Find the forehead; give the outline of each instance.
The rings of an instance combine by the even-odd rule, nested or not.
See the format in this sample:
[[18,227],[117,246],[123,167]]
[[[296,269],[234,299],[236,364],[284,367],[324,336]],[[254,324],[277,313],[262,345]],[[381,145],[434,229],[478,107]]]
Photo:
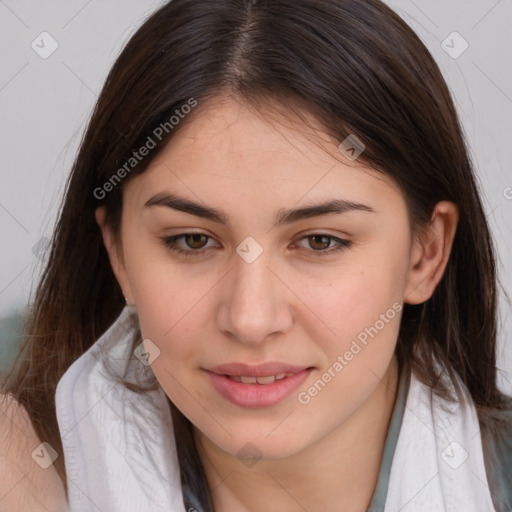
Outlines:
[[174,191],[199,199],[208,198],[208,202],[233,200],[255,202],[261,207],[269,203],[283,207],[302,201],[330,198],[335,194],[357,201],[373,199],[383,201],[401,195],[396,185],[387,175],[368,168],[362,161],[350,161],[338,148],[339,141],[331,137],[315,119],[305,113],[289,110],[274,102],[259,105],[258,109],[228,96],[221,96],[200,105],[193,111],[160,154],[152,161],[145,172],[131,180],[127,188],[128,199],[141,206],[150,194]]

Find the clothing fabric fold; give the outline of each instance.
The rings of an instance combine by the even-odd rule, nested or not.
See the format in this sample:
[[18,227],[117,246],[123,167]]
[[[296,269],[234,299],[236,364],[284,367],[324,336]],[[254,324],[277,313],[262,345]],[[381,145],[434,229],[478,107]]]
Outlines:
[[79,358],[67,370],[58,383],[55,396],[57,416],[63,447],[68,487],[69,512],[89,512],[94,511],[111,512],[146,511],[185,512],[171,414],[166,395],[161,387],[141,394],[131,390],[119,381],[120,376],[136,385],[151,375],[151,369],[132,354],[134,310],[127,306],[107,331]]
[[[113,324],[86,352],[71,365],[59,381],[55,395],[57,418],[62,441],[68,486],[69,512],[129,512],[186,512],[170,408],[165,393],[156,380],[148,363],[133,353],[133,342],[137,324],[136,309],[126,306]],[[392,460],[384,512],[495,512],[486,476],[478,419],[470,399],[464,404],[447,402],[438,397],[412,374],[405,400],[403,418]],[[121,378],[135,386],[152,379],[156,385],[146,391],[138,392],[121,383]]]

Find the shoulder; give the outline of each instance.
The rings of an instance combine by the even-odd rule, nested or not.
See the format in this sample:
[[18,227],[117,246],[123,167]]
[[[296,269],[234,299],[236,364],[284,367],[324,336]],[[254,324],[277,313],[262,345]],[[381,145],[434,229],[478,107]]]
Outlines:
[[[63,512],[67,510],[64,488],[60,479],[54,467],[45,463],[41,442],[36,433],[26,409],[10,395],[0,394],[0,473],[2,477],[0,481],[0,512],[13,512],[29,510],[36,512],[42,511]],[[43,459],[38,460],[37,454]]]

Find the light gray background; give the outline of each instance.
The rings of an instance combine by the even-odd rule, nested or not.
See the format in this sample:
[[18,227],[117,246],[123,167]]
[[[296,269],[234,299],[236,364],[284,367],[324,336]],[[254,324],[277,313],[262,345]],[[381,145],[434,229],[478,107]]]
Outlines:
[[[63,190],[85,126],[107,73],[124,44],[148,15],[162,4],[162,0],[60,0],[0,0],[0,35],[1,55],[0,78],[0,233],[0,319],[25,307],[35,285],[44,255],[45,239],[50,236]],[[482,187],[487,214],[496,242],[500,259],[499,272],[505,291],[512,296],[512,174],[511,170],[512,156],[512,0],[388,0],[389,4],[411,25],[435,57],[452,91],[472,152]],[[512,307],[501,298],[499,367],[501,388],[512,394]],[[45,60],[30,45],[40,42],[42,32],[48,32],[58,45],[57,50]],[[443,46],[452,46],[452,52],[462,49],[464,42],[450,35],[457,31],[469,45],[466,51],[456,58],[447,54]]]

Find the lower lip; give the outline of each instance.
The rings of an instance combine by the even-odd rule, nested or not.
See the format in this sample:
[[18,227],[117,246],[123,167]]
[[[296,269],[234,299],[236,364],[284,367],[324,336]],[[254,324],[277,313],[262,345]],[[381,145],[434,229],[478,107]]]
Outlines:
[[226,399],[237,406],[252,408],[270,407],[277,404],[285,399],[297,388],[305,381],[313,369],[309,368],[301,371],[289,377],[283,379],[277,380],[270,384],[246,384],[232,380],[226,376],[207,371],[217,391]]

